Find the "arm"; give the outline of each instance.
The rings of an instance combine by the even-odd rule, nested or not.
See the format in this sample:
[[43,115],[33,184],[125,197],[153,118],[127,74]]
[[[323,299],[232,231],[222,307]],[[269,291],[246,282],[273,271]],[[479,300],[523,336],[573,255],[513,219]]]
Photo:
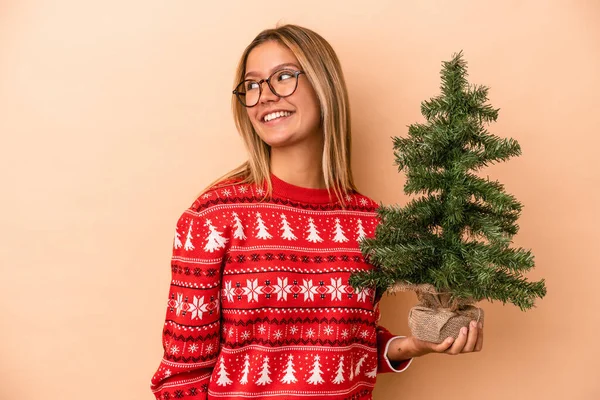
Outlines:
[[223,221],[216,212],[211,215],[211,211],[203,209],[197,210],[192,207],[182,214],[178,221],[171,262],[172,277],[170,287],[165,321],[162,336],[164,354],[161,362],[151,381],[151,388],[157,399],[175,398],[193,396],[197,399],[206,399],[209,380],[219,352],[220,338],[220,298],[221,266],[226,247],[225,243],[229,240],[223,232]]
[[[391,346],[404,336],[397,336],[392,334],[384,327],[378,324],[376,325],[378,355],[378,364],[377,369],[378,373],[397,372],[404,372],[412,362],[412,357],[401,357],[405,355],[403,354],[396,352],[397,346]],[[380,318],[379,303],[377,303],[375,307],[375,313],[377,324]]]
[[403,354],[396,351],[397,347],[395,344],[405,336],[397,336],[392,334],[385,328],[379,325],[378,324],[377,329],[378,361],[378,367],[377,369],[378,373],[395,372],[402,372],[406,370],[412,362],[413,359],[409,357],[403,357]]

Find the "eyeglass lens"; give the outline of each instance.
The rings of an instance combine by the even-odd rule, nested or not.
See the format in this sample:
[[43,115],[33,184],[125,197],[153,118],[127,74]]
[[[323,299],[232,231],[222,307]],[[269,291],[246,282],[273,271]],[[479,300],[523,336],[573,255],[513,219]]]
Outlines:
[[[297,84],[297,72],[290,70],[282,70],[277,71],[268,78],[268,82],[276,95],[280,97],[286,97],[291,95],[295,91]],[[259,82],[254,80],[247,80],[240,83],[236,89],[238,97],[243,104],[248,107],[254,106],[258,103],[261,93],[261,88]]]

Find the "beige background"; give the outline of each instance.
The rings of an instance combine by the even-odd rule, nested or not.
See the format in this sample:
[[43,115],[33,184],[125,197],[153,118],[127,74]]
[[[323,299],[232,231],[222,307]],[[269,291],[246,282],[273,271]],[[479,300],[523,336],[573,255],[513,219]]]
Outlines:
[[[390,135],[406,135],[406,126],[420,120],[420,102],[438,93],[440,63],[462,48],[470,67],[470,82],[490,86],[490,104],[501,109],[499,121],[490,128],[496,135],[513,137],[521,143],[524,156],[486,170],[525,205],[516,244],[533,249],[538,264],[530,279],[547,278],[548,295],[535,309],[523,314],[516,306],[482,302],[487,313],[484,352],[459,356],[431,355],[416,360],[404,374],[379,376],[375,399],[600,399],[597,283],[599,276],[598,238],[600,189],[599,168],[594,160],[599,142],[600,1],[254,1],[157,1],[3,0],[0,4],[0,108],[2,207],[0,305],[0,399],[152,399],[148,383],[162,355],[160,338],[170,275],[169,261],[175,221],[204,185],[246,158],[229,111],[234,68],[243,49],[259,31],[282,21],[313,27],[332,43],[343,63],[353,107],[355,177],[362,192],[384,203],[406,202],[401,189],[405,178],[394,170]],[[415,300],[414,294],[403,294],[383,299],[383,324],[398,334],[407,333],[406,315]]]

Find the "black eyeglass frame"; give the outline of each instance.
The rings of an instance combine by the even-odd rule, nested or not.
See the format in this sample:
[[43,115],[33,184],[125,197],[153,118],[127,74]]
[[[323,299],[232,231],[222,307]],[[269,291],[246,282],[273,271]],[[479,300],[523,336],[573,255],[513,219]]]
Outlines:
[[[293,70],[284,68],[276,71],[271,74],[268,78],[257,81],[252,79],[247,79],[239,83],[233,91],[232,93],[235,95],[238,100],[244,107],[249,108],[255,107],[260,102],[260,98],[262,94],[262,83],[265,82],[267,83],[271,92],[280,98],[290,97],[296,90],[298,86],[298,78],[300,74],[305,74],[305,72],[301,70]],[[295,86],[291,93],[287,95],[283,96],[277,93],[273,87],[270,81],[273,76],[278,73],[283,71],[287,71],[292,72],[296,80]],[[259,95],[256,104],[249,106],[242,100],[241,96],[245,97],[245,93],[242,93],[237,89],[246,82],[257,82],[259,89]]]

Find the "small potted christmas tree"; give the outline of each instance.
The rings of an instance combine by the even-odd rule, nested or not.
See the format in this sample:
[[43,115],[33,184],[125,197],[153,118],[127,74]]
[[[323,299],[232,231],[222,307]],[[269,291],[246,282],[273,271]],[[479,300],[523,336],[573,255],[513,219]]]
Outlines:
[[461,327],[467,326],[471,320],[483,321],[483,311],[474,304],[483,299],[514,303],[523,311],[533,307],[535,297],[543,298],[546,293],[544,280],[529,282],[522,274],[534,267],[534,257],[529,250],[511,247],[513,236],[519,231],[516,223],[523,205],[505,191],[501,183],[480,177],[476,173],[489,164],[504,161],[521,153],[519,144],[513,139],[502,139],[488,132],[485,125],[497,120],[498,110],[487,104],[488,87],[468,85],[466,64],[460,51],[448,62],[443,62],[441,95],[421,103],[421,111],[428,123],[410,125],[407,138],[393,137],[397,169],[406,173],[405,194],[418,195],[403,207],[381,205],[378,210],[379,222],[374,237],[361,240],[361,251],[376,269],[351,275],[350,284],[357,289],[367,287],[376,288],[377,293],[415,290],[420,304],[410,310],[409,326],[415,338],[440,344],[448,336],[457,337]]

